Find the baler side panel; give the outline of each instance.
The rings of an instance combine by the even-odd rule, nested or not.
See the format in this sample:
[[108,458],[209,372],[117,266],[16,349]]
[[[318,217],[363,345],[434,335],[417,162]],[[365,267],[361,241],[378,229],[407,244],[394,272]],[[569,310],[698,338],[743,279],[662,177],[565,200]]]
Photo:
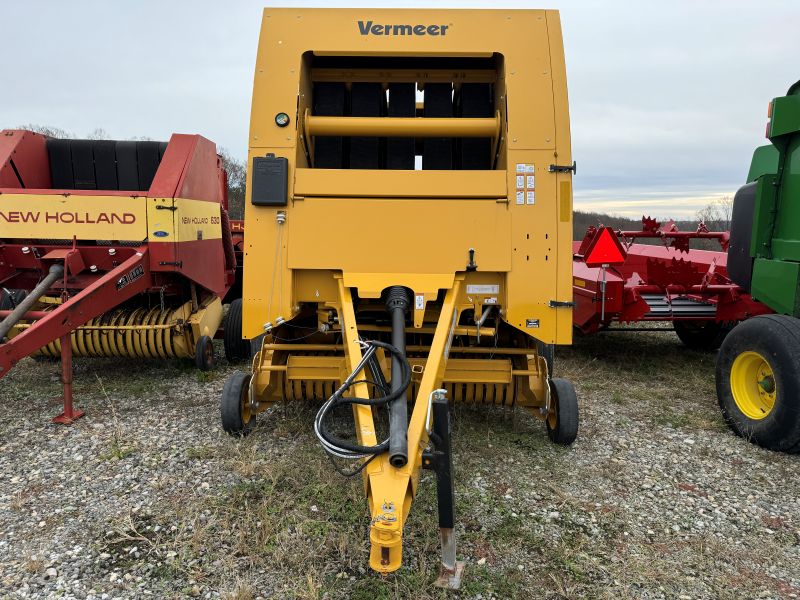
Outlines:
[[20,130],[5,130],[0,133],[0,188],[46,188],[51,185],[51,181],[44,136],[33,132]]

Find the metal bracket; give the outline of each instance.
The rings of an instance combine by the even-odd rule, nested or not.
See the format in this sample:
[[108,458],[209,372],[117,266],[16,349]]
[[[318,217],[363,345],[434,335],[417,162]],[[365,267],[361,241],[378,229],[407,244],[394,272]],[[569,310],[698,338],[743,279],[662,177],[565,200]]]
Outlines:
[[550,300],[547,305],[551,308],[572,308],[577,304],[573,301],[564,301]]
[[574,176],[577,172],[577,166],[574,160],[572,165],[559,165],[551,164],[548,169],[549,172],[562,173],[567,173],[572,172]]

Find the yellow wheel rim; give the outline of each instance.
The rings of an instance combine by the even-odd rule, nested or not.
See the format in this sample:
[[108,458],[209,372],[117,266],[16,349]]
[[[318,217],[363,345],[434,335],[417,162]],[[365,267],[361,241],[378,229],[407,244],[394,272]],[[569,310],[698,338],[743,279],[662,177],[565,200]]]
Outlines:
[[246,425],[251,421],[252,416],[249,399],[249,380],[244,385],[240,394],[240,410],[242,425]]
[[777,393],[777,386],[772,368],[765,358],[757,352],[747,351],[737,356],[733,363],[730,376],[731,391],[735,402],[740,411],[749,418],[755,420],[761,420],[768,416],[775,405]]

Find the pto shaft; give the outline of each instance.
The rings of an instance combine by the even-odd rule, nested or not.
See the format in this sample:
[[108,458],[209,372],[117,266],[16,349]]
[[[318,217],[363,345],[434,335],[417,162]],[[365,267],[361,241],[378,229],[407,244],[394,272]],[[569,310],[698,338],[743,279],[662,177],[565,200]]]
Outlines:
[[[401,389],[403,385],[401,374],[405,357],[405,319],[406,311],[409,305],[409,298],[407,290],[401,286],[394,286],[389,289],[386,300],[386,306],[391,316],[392,330],[392,344],[400,353],[392,356],[391,391],[395,392]],[[407,397],[403,394],[389,405],[389,463],[396,468],[401,468],[408,463],[408,450],[407,431],[408,427],[407,408]]]
[[56,280],[60,279],[64,273],[64,267],[60,264],[55,264],[50,267],[48,274],[16,307],[0,324],[0,343],[4,339],[11,329],[21,320],[22,320],[31,307],[37,302],[44,293],[46,293]]

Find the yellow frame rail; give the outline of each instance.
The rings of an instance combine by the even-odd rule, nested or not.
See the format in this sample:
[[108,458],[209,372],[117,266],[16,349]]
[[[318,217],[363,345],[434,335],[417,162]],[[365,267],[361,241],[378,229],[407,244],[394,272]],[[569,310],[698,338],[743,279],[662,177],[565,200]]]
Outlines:
[[[391,466],[387,452],[382,454],[367,466],[364,473],[365,485],[371,516],[370,542],[370,567],[378,572],[387,573],[398,570],[402,561],[402,532],[415,494],[422,462],[422,453],[428,442],[427,422],[429,414],[431,393],[441,385],[449,353],[449,347],[457,317],[456,303],[463,279],[457,277],[445,297],[423,375],[419,385],[408,429],[408,463],[400,469]],[[358,332],[350,290],[339,276],[338,286],[347,371],[352,371],[361,359]],[[365,445],[376,445],[375,427],[370,407],[362,405],[353,405],[358,443]],[[355,396],[368,397],[368,385],[362,383],[354,386]]]

